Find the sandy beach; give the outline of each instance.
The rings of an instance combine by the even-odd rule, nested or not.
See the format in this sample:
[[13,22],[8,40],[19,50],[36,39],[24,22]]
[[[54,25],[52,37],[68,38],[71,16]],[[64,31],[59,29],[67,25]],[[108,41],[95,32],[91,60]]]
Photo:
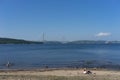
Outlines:
[[120,71],[108,70],[91,70],[92,72],[92,74],[83,74],[83,69],[61,69],[59,70],[0,70],[0,80],[120,80]]

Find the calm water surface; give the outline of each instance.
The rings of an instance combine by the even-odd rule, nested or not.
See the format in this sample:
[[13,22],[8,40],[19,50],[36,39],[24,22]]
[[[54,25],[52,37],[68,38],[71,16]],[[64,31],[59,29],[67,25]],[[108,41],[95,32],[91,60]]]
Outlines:
[[13,44],[1,44],[0,47],[0,69],[7,68],[3,65],[9,61],[15,65],[11,68],[42,68],[46,66],[46,65],[50,67],[73,67],[71,66],[85,67],[86,65],[89,66],[98,66],[99,63],[99,66],[106,65],[120,65],[120,44],[111,44],[107,45],[103,44],[95,45],[79,44],[21,44],[17,45]]

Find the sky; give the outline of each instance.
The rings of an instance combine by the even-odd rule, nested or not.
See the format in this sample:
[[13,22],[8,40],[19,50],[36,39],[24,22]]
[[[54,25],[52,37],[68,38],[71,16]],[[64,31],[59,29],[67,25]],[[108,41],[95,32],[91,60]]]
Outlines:
[[120,40],[120,0],[0,0],[0,37],[4,37],[20,39],[31,40],[39,41],[43,39],[42,38],[43,32],[45,36],[45,40],[51,40],[64,41],[83,40]]

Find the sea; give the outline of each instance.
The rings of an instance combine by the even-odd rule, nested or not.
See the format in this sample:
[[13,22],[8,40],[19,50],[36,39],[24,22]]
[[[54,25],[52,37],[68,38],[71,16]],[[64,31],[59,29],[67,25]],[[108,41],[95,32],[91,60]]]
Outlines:
[[9,61],[11,65],[12,64],[9,68],[13,69],[32,69],[49,68],[107,68],[120,69],[120,44],[0,44],[0,69],[7,69],[8,67],[5,66]]

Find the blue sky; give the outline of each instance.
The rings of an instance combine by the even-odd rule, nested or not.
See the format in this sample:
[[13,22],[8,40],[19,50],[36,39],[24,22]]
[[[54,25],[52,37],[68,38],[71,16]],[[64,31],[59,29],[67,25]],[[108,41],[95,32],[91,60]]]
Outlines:
[[120,40],[120,35],[119,37],[120,31],[120,1],[118,0],[0,0],[0,37],[5,37],[21,39],[32,40],[42,40],[42,33],[46,34],[45,35],[45,39],[48,40],[60,40],[58,41],[66,40],[70,41],[75,40]]

